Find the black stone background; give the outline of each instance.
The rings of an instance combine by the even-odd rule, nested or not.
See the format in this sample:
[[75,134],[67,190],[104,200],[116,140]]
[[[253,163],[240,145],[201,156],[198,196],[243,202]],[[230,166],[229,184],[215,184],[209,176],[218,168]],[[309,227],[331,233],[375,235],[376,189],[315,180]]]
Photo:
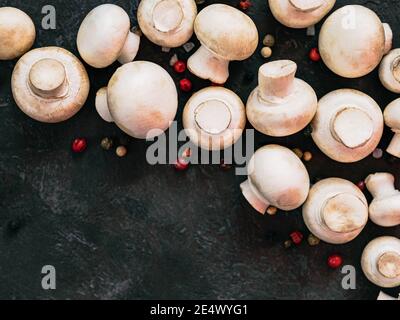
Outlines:
[[[370,223],[361,236],[348,245],[334,246],[323,244],[311,249],[305,242],[300,247],[287,250],[282,245],[291,231],[299,229],[307,233],[299,210],[271,217],[259,215],[244,201],[238,185],[246,178],[235,175],[234,169],[225,173],[217,166],[193,166],[186,173],[178,173],[169,166],[151,166],[146,163],[145,153],[149,143],[129,138],[113,125],[101,121],[94,108],[95,91],[107,83],[118,64],[103,70],[88,67],[92,88],[86,106],[72,120],[56,125],[42,124],[28,118],[15,106],[10,89],[10,77],[16,61],[0,63],[0,298],[5,299],[305,299],[375,299],[380,289],[367,281],[360,269],[360,259],[363,248],[373,238],[383,235],[400,236],[400,228],[382,229]],[[316,90],[319,97],[335,89],[348,87],[361,90],[375,98],[382,108],[397,97],[381,87],[376,71],[362,79],[348,80],[334,75],[321,63],[312,63],[307,56],[309,49],[317,45],[317,37],[306,37],[306,30],[291,30],[274,21],[266,1],[253,0],[253,6],[247,11],[257,24],[261,38],[268,33],[274,34],[277,40],[272,59],[292,59],[298,63],[298,77],[308,81]],[[50,1],[0,0],[0,6],[15,6],[30,14],[37,27],[36,47],[54,45],[61,46],[77,54],[75,39],[80,23],[91,8],[108,1],[90,0]],[[284,139],[271,138],[256,133],[256,148],[271,142],[312,151],[315,159],[307,165],[313,181],[322,178],[337,176],[357,182],[376,171],[388,171],[395,174],[400,185],[399,162],[369,158],[358,163],[345,165],[331,161],[318,150],[310,138],[301,133]],[[250,60],[231,64],[231,77],[226,87],[234,89],[245,101],[257,82],[257,69],[265,61],[257,51]],[[362,4],[374,10],[394,28],[394,46],[400,46],[399,1],[338,0],[335,8],[352,3]],[[326,267],[326,258],[337,251],[344,256],[346,263],[357,267],[357,291],[344,291],[341,287],[342,274]],[[179,77],[169,66],[169,59],[175,51],[185,60],[188,56],[181,48],[166,54],[143,37],[138,59],[153,61],[167,69],[178,83]],[[124,160],[102,150],[98,144],[104,136],[112,136],[128,144],[129,154]],[[41,289],[41,267],[48,264],[57,268],[57,290],[49,292]],[[57,8],[57,30],[41,30],[41,7],[48,3]],[[70,152],[71,141],[78,136],[88,137],[90,145],[88,151],[79,157]],[[126,8],[135,24],[136,1],[111,1]],[[178,120],[181,127],[181,113],[189,94],[180,93]],[[197,90],[209,85],[187,73]],[[392,135],[387,128],[380,147],[387,147]],[[385,291],[396,296],[399,289]],[[220,1],[236,6],[237,1]]]

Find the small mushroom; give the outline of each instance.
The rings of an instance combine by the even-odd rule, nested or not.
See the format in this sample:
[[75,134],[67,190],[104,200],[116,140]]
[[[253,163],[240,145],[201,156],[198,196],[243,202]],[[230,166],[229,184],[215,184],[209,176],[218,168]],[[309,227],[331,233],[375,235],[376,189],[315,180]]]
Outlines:
[[391,51],[390,50],[389,54],[384,57],[381,63],[379,72],[379,76],[382,83],[385,88],[392,92],[396,93],[400,93],[400,49],[395,49]]
[[372,10],[360,5],[348,5],[337,10],[327,18],[321,29],[319,39],[319,50],[322,58],[327,67],[335,73],[343,77],[350,78],[355,78],[365,76],[377,67],[385,54],[391,46],[392,36],[389,25],[384,26],[379,18]]
[[83,60],[94,68],[104,68],[109,66],[117,60],[122,64],[128,63],[134,60],[138,51],[140,43],[140,36],[130,31],[130,19],[125,10],[118,6],[113,4],[104,4],[95,8],[86,16],[81,25],[78,32],[77,43],[78,50]]
[[31,48],[36,38],[36,33],[35,26],[31,18],[25,12],[13,7],[0,7],[0,60],[11,60],[21,56]]
[[140,139],[152,138],[159,135],[164,131],[168,129],[175,117],[178,105],[178,96],[175,84],[168,72],[158,65],[154,63],[145,61],[136,61],[124,65],[116,71],[109,82],[108,87],[100,89],[96,98],[96,108],[103,119],[109,122],[115,122],[118,127],[126,133],[133,137]]
[[319,148],[330,158],[339,162],[350,163],[360,161],[372,153],[377,147],[383,134],[384,125],[382,111],[376,102],[369,96],[359,91],[350,89],[341,89],[332,92],[326,95],[319,101],[316,115],[312,123],[312,137]]
[[208,87],[194,94],[186,104],[183,114],[183,123],[186,133],[192,142],[204,149],[209,150],[220,150],[225,149],[233,145],[241,136],[246,124],[246,120],[245,107],[239,96],[230,90],[222,87]]
[[267,145],[258,150],[253,156],[248,166],[248,180],[241,184],[242,193],[247,200],[259,213],[264,214],[269,206],[273,206],[279,209],[286,211],[294,210],[302,205],[306,201],[310,186],[309,175],[304,165],[295,153],[284,147],[277,145]]
[[306,28],[316,24],[322,20],[324,16],[328,14],[335,4],[336,0],[269,0],[269,6],[275,18],[284,25],[291,28]]
[[318,101],[316,94],[312,87],[302,80],[295,78],[297,66],[293,61],[287,60],[280,60],[264,64],[259,70],[259,85],[251,94],[247,103],[247,117],[254,128],[263,133],[270,136],[279,137],[289,136],[298,132],[305,128],[311,121],[316,113]]
[[386,173],[377,173],[369,176],[366,180],[366,186],[374,198],[369,208],[370,219],[376,224],[383,227],[392,227],[400,225],[400,191],[396,190],[394,184],[395,178],[392,174]]
[[206,7],[199,13],[195,21],[194,30],[202,46],[188,59],[188,68],[192,73],[201,78],[210,80],[215,83],[222,84],[226,82],[229,76],[229,62],[236,60],[240,61],[248,58],[256,51],[258,44],[258,32],[256,26],[249,16],[238,10],[230,6],[223,4],[214,4]]
[[400,286],[400,239],[386,236],[378,238],[370,242],[364,250],[361,261],[362,268],[367,278],[376,285],[385,288],[392,288]]
[[317,182],[311,189],[307,200],[303,208],[303,217],[306,224],[310,231],[321,240],[331,244],[342,244],[350,242],[358,236],[367,224],[368,220],[368,204],[364,195],[357,186],[347,180],[336,178],[330,178]]
[[193,36],[194,21],[197,14],[197,7],[194,0],[142,0],[137,11],[138,22],[142,32],[152,42],[160,46],[170,48],[178,47],[186,43]]
[[400,99],[397,99],[388,105],[384,112],[384,117],[386,125],[392,129],[395,134],[387,150],[388,153],[396,157],[400,158]]
[[69,119],[79,111],[85,103],[89,93],[90,84],[87,73],[82,63],[71,53],[63,48],[55,47],[46,47],[33,50],[27,53],[19,60],[14,69],[11,82],[13,95],[16,103],[23,112],[32,118],[39,121],[49,123],[56,123]]

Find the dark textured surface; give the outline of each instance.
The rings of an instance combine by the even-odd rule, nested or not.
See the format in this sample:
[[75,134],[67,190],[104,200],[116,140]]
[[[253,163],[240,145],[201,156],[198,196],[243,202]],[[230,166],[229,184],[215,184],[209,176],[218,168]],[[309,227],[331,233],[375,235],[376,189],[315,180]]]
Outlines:
[[[305,244],[291,250],[285,250],[281,244],[295,228],[307,232],[299,211],[272,217],[257,215],[240,195],[239,184],[246,178],[235,176],[234,171],[223,172],[216,166],[192,166],[188,172],[178,174],[169,166],[148,166],[145,157],[147,143],[125,137],[114,125],[105,124],[94,110],[94,95],[97,89],[105,85],[118,64],[102,71],[88,68],[92,84],[91,93],[86,105],[78,115],[65,123],[54,125],[37,123],[23,115],[12,101],[10,79],[15,62],[0,62],[0,284],[0,298],[79,299],[135,299],[139,298],[234,299],[375,299],[380,289],[367,282],[361,271],[359,263],[362,250],[369,240],[381,235],[400,235],[400,228],[385,229],[369,224],[360,237],[350,244],[338,247],[325,244],[312,248]],[[332,74],[323,65],[310,62],[307,57],[308,50],[316,45],[317,37],[306,37],[305,30],[289,30],[272,19],[266,0],[255,0],[248,13],[257,24],[261,37],[268,33],[276,34],[277,41],[272,59],[290,58],[299,64],[298,76],[309,82],[321,97],[333,89],[349,87],[367,92],[383,107],[397,96],[388,93],[380,84],[376,71],[362,79],[346,80]],[[91,8],[106,1],[90,0],[50,1],[57,9],[57,30],[45,31],[40,28],[41,9],[48,1],[1,1],[0,6],[11,5],[25,10],[34,20],[38,30],[35,46],[59,45],[76,53],[75,39],[80,22]],[[318,151],[311,139],[302,134],[283,139],[274,139],[256,134],[257,147],[271,142],[312,150],[315,159],[307,165],[313,180],[336,175],[357,182],[373,172],[384,170],[394,173],[400,183],[400,163],[370,158],[355,164],[345,165],[333,162]],[[258,51],[250,60],[231,64],[231,77],[227,85],[245,99],[256,84],[256,71],[263,61]],[[378,13],[384,21],[392,25],[395,36],[394,45],[399,46],[400,25],[398,0],[372,1],[337,1],[336,8],[349,3],[364,4]],[[335,251],[343,254],[346,263],[357,266],[357,291],[342,291],[340,271],[330,271],[326,265],[326,257]],[[175,51],[183,58],[187,57],[182,48],[166,54],[143,38],[139,58],[161,64],[178,80],[167,63]],[[111,136],[127,141],[130,153],[125,159],[117,159],[112,152],[106,153],[98,146],[102,136]],[[57,269],[57,291],[48,292],[41,290],[41,267],[52,263]],[[86,136],[91,144],[88,151],[80,156],[72,156],[69,145],[75,136]],[[133,1],[112,1],[126,8],[133,18],[136,6]],[[181,111],[189,95],[181,94],[178,121],[181,126]],[[380,146],[386,147],[391,137],[388,128]],[[207,86],[207,82],[195,81],[195,90]],[[235,5],[237,1],[221,1]],[[387,290],[395,296],[397,290]]]

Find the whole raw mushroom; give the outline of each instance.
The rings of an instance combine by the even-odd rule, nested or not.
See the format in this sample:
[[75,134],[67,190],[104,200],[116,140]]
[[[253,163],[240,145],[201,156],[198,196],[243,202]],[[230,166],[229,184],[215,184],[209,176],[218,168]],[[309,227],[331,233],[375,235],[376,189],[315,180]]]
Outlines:
[[390,144],[387,149],[388,153],[396,157],[400,158],[400,99],[396,99],[396,100],[389,104],[386,108],[384,112],[384,117],[386,125],[391,128],[395,135],[392,139]]
[[269,6],[275,18],[284,25],[291,28],[306,28],[316,24],[325,16],[328,14],[335,4],[336,0],[269,0]]
[[394,49],[387,54],[383,59],[380,66],[379,75],[381,81],[385,88],[394,93],[400,93],[400,49]]
[[310,184],[309,176],[305,167],[296,154],[287,148],[277,145],[268,145],[257,150],[250,161],[248,168],[248,180],[241,184],[242,193],[255,210],[264,215],[269,205],[285,211],[293,210],[301,206],[305,201],[309,192]]
[[392,39],[392,33],[388,24],[383,25],[380,19],[372,10],[360,5],[347,5],[337,10],[329,16],[322,26],[319,37],[319,49],[322,59],[329,69],[340,76],[348,78],[355,78],[367,75],[377,67],[388,50],[390,50]]
[[109,66],[118,60],[122,64],[128,63],[134,60],[138,51],[140,43],[140,36],[130,31],[131,26],[129,17],[125,10],[118,6],[113,4],[103,4],[90,11],[83,21],[79,29],[77,39],[77,44],[78,50],[83,60],[94,68],[104,68]]
[[89,93],[90,85],[87,73],[82,63],[71,53],[63,48],[55,47],[46,47],[33,50],[27,53],[19,60],[14,69],[11,80],[12,92],[16,103],[23,112],[32,118],[39,121],[49,123],[56,123],[69,119],[79,111],[85,103]]
[[137,15],[140,28],[144,35],[152,42],[162,47],[173,48],[181,46],[187,42],[193,36],[194,23],[197,13],[197,7],[194,0],[142,0],[138,8]]
[[317,110],[318,100],[315,92],[312,87],[302,80],[295,78],[297,66],[293,61],[287,60],[280,60],[264,64],[259,70],[259,85],[251,94],[247,103],[247,117],[254,128],[263,133],[270,136],[279,137],[289,136],[298,132],[305,128],[312,120]]
[[307,200],[303,207],[303,216],[305,223],[309,229],[315,236],[324,241],[331,244],[342,244],[350,242],[360,234],[368,222],[368,204],[364,195],[357,186],[347,180],[336,178],[330,178],[319,181],[311,189]]
[[145,61],[136,61],[124,65],[117,70],[110,80],[107,88],[100,89],[96,98],[96,108],[102,118],[106,121],[114,123],[123,131],[133,137],[140,139],[152,138],[159,135],[164,131],[168,129],[175,117],[178,106],[178,97],[176,87],[173,80],[166,70],[154,63]]
[[31,18],[25,12],[13,7],[0,7],[0,60],[11,60],[20,57],[29,50],[33,46],[36,36],[35,26]]
[[241,61],[250,57],[256,51],[258,44],[258,32],[256,26],[249,16],[238,10],[230,6],[223,4],[214,4],[206,7],[199,13],[195,21],[194,30],[202,46],[188,59],[188,68],[192,73],[201,78],[210,80],[215,83],[220,84],[224,84],[227,80],[229,76],[229,61]]

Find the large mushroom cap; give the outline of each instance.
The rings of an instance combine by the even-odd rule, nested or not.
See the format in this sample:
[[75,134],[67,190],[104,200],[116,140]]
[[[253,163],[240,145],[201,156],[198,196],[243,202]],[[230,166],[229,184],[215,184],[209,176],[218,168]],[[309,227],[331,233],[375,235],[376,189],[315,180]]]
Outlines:
[[362,268],[367,278],[373,283],[380,287],[389,288],[400,286],[400,239],[393,237],[380,237],[370,242],[365,249],[363,253],[361,262]]
[[87,73],[82,63],[71,53],[63,48],[55,47],[47,47],[32,50],[21,57],[15,67],[12,77],[12,90],[15,101],[22,111],[34,119],[39,121],[53,123],[63,121],[68,119],[77,113],[85,103],[88,96],[90,85]]
[[194,0],[142,0],[140,3],[137,14],[139,26],[144,34],[154,43],[164,47],[178,47],[186,43],[191,37],[193,33],[193,27],[197,12],[197,7]]
[[349,78],[355,78],[363,76],[369,73],[378,66],[383,56],[385,49],[385,32],[381,21],[377,15],[371,10],[363,6],[357,5],[348,5],[337,10],[326,20],[321,29],[319,37],[319,47],[322,59],[329,69],[341,76]]
[[118,6],[113,4],[105,4],[97,7],[90,11],[83,21],[78,32],[77,41],[78,50],[83,60],[95,68],[103,68],[109,66],[117,60],[126,42],[130,29],[130,19],[125,10]]
[[332,9],[336,1],[337,0],[269,0],[269,5],[272,13],[277,20],[288,27],[295,28],[306,28],[317,23]]
[[199,13],[195,21],[194,28],[196,34],[201,43],[216,55],[224,59],[233,61],[236,60],[245,60],[254,53],[258,45],[258,32],[256,26],[250,17],[238,10],[230,6],[222,4],[214,4],[206,7]]
[[192,142],[205,149],[212,150],[219,150],[227,148],[234,144],[241,136],[246,123],[245,107],[240,98],[232,91],[222,87],[208,87],[194,94],[186,104],[183,115],[183,123],[187,134],[190,138]]
[[108,104],[111,115],[117,125],[125,132],[133,137],[142,139],[154,137],[160,134],[160,130],[164,131],[168,129],[176,114],[178,105],[178,99],[176,87],[172,78],[163,68],[154,63],[143,61],[137,61],[125,65],[119,68],[112,77],[108,86]]
[[256,188],[256,192],[264,198],[271,205],[287,211],[296,209],[304,203],[307,197],[310,185],[308,173],[304,165],[297,156],[290,149],[277,145],[268,145],[258,150],[252,158],[249,164],[249,180],[252,186]]
[[320,181],[311,188],[308,198],[303,208],[303,217],[306,224],[310,231],[322,240],[328,243],[339,244],[347,243],[359,235],[367,223],[368,219],[368,204],[365,197],[358,187],[349,181],[337,178],[331,178]]
[[32,46],[35,40],[36,34],[34,23],[28,15],[19,9],[11,7],[2,7],[0,10],[0,60],[10,60],[19,57],[28,51]]
[[382,111],[376,102],[369,96],[359,91],[350,89],[341,89],[332,92],[323,97],[319,102],[317,112],[312,124],[313,131],[312,136],[315,142],[322,151],[328,156],[334,160],[345,163],[356,162],[363,159],[372,153],[378,145],[382,136],[384,127]]

